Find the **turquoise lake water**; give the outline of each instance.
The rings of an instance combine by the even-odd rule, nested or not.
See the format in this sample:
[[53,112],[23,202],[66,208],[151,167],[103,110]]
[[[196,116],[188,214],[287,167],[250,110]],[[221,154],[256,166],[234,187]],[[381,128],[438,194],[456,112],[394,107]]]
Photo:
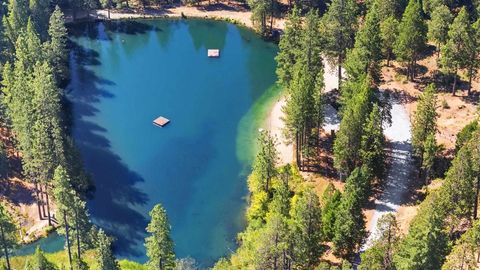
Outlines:
[[[93,221],[117,238],[115,249],[118,256],[142,262],[146,260],[143,243],[149,210],[158,202],[166,208],[172,228],[172,235],[178,257],[193,257],[204,266],[209,266],[220,257],[228,254],[236,248],[235,239],[237,233],[243,229],[243,218],[247,193],[246,178],[249,173],[255,142],[255,135],[267,108],[277,96],[274,58],[277,52],[276,45],[263,41],[252,32],[228,23],[203,20],[138,20],[120,22],[83,24],[75,27],[71,37],[74,47],[70,57],[71,83],[66,93],[72,104],[74,136],[83,156],[86,168],[93,178],[96,186],[94,197],[88,205]],[[160,115],[170,119],[171,123],[163,128],[155,127],[151,121]],[[219,48],[222,56],[217,59],[207,58],[207,48]]]

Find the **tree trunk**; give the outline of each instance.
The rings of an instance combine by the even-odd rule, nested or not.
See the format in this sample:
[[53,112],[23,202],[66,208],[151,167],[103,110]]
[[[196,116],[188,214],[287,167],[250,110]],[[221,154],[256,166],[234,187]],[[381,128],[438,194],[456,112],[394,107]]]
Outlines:
[[387,67],[390,67],[391,53],[392,53],[390,49],[387,54],[387,65],[386,63]]
[[41,199],[39,193],[38,187],[38,183],[35,179],[34,181],[35,191],[37,199],[37,203],[39,218],[41,220],[43,220],[43,217],[40,204]]
[[41,204],[43,215],[45,217],[46,210],[45,209],[45,204],[43,187],[41,183],[39,184],[39,188],[40,190],[39,191],[41,198],[42,203]]
[[296,135],[296,159],[297,167],[300,167],[300,158],[299,154],[300,144],[299,132],[297,130]]
[[454,80],[452,88],[452,95],[455,96],[456,92],[457,76],[457,71],[455,71],[454,74]]
[[4,231],[3,226],[0,226],[0,228],[2,239],[4,251],[5,258],[7,266],[7,270],[11,270],[10,261],[9,259],[8,248],[6,244],[5,235]]
[[341,87],[342,75],[342,57],[340,54],[338,57],[338,89],[339,91]]
[[48,190],[48,186],[49,185],[45,184],[45,193],[46,199],[47,211],[48,223],[50,227],[52,225],[50,209],[49,200]]
[[410,81],[414,82],[415,76],[415,64],[416,62],[413,58],[412,60],[408,65],[410,66],[409,71],[409,77],[407,74],[407,78],[410,77]]
[[70,245],[69,230],[69,226],[67,220],[67,216],[66,211],[63,211],[63,216],[65,227],[65,233],[67,248],[69,262],[70,266],[70,270],[73,270],[72,259],[72,257]]
[[[273,262],[273,269],[277,269],[277,255],[274,255]],[[274,243],[275,250],[278,246],[278,234],[276,234],[275,237],[275,242],[274,240],[275,244]]]
[[270,34],[271,34],[273,29],[274,13],[274,0],[271,0],[271,6],[270,4],[271,11],[270,16],[271,14],[270,23]]
[[428,186],[429,184],[429,175],[430,173],[429,170],[430,172],[429,168],[425,168],[425,173],[424,171],[425,177],[425,185]]
[[475,221],[476,220],[478,219],[478,208],[480,192],[480,176],[477,176],[477,185],[475,194],[474,207],[473,217]]
[[76,232],[77,248],[77,254],[79,259],[81,259],[81,251],[80,238],[79,227],[78,214],[76,210],[75,212],[75,216],[76,228]]
[[[473,71],[473,67],[470,67],[469,70],[469,85],[467,93],[468,96],[470,96],[472,87]],[[474,59],[473,61],[475,61]]]

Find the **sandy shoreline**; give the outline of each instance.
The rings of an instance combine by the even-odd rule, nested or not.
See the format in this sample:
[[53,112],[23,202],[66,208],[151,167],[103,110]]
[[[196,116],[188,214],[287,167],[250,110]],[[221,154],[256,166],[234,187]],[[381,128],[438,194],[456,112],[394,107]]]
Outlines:
[[[104,9],[96,10],[89,15],[97,19],[112,20],[126,19],[143,18],[181,18],[185,17],[224,20],[231,21],[245,26],[249,28],[255,28],[250,18],[252,13],[244,8],[236,5],[219,3],[219,4],[192,6],[175,6],[167,8],[151,8],[144,11],[132,10],[110,10],[110,19],[108,16],[108,10]],[[273,28],[279,30],[283,30],[285,23],[285,19],[281,18],[274,19]]]
[[285,124],[283,119],[285,114],[284,115],[283,108],[286,103],[286,97],[283,95],[275,102],[266,120],[266,129],[270,132],[272,136],[276,138],[277,144],[277,150],[279,158],[278,165],[282,166],[294,162],[294,157],[293,144],[286,141],[283,135],[283,131],[285,127]]

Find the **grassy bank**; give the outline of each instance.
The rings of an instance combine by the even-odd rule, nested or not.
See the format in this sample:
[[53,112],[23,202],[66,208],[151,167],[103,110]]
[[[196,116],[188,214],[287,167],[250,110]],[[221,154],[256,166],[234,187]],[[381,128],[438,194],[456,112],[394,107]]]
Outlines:
[[[68,265],[68,254],[64,251],[53,253],[46,253],[45,255],[48,261],[52,263],[60,269],[65,269]],[[85,252],[82,257],[84,261],[88,264],[90,270],[100,270],[100,269],[95,261],[95,255],[96,257],[95,251],[91,250]],[[25,263],[32,258],[32,254],[27,256],[19,256],[11,258],[11,263],[12,269],[24,269]],[[119,264],[122,270],[146,270],[147,268],[139,263],[133,262],[126,260],[120,260]]]

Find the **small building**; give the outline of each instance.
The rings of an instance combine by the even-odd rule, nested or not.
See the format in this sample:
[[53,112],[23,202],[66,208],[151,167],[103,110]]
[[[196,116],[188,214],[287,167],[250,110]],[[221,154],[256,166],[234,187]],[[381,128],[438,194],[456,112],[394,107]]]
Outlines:
[[166,125],[170,122],[170,120],[164,117],[161,116],[157,118],[153,121],[153,124],[159,127],[164,127]]
[[208,49],[208,57],[213,58],[218,58],[220,55],[220,50],[218,49]]

